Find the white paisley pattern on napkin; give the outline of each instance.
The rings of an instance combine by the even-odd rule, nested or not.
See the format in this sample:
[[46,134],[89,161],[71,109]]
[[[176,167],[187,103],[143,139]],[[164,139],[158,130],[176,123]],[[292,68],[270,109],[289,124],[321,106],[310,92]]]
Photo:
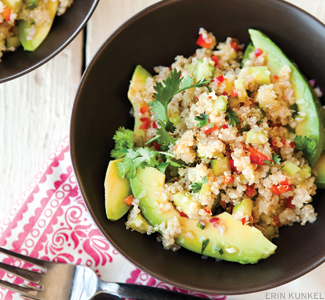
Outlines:
[[[119,254],[102,235],[92,220],[86,208],[78,189],[70,158],[68,137],[66,137],[49,157],[47,161],[25,191],[0,223],[0,246],[32,257],[59,262],[86,265],[93,269],[102,280],[132,283],[153,286],[198,295],[172,286],[160,281],[141,271]],[[29,264],[1,255],[0,261],[20,267],[33,269]],[[0,270],[0,279],[18,284],[23,284],[23,280]],[[1,287],[0,292],[0,300],[20,299],[18,295]],[[199,295],[211,299],[226,299],[226,296],[211,296]]]

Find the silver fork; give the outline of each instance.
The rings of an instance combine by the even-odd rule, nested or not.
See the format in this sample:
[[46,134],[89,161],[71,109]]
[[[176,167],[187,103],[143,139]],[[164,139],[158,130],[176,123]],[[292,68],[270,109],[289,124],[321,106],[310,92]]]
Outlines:
[[45,270],[45,273],[35,272],[10,265],[0,262],[0,269],[13,274],[27,281],[37,284],[42,287],[35,287],[28,285],[21,286],[0,280],[0,286],[4,287],[20,294],[21,297],[30,300],[87,300],[99,294],[103,293],[115,296],[108,299],[116,299],[116,297],[122,297],[141,300],[203,300],[203,298],[162,289],[132,284],[104,282],[98,278],[94,271],[87,267],[52,262],[41,260],[10,251],[0,247],[0,252],[15,258],[40,267]]

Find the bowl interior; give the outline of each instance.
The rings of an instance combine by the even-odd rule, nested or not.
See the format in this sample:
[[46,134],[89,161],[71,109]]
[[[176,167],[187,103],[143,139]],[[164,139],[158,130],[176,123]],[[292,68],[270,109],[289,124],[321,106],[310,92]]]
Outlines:
[[52,58],[66,47],[76,36],[86,24],[93,12],[99,0],[78,0],[73,3],[71,7],[67,9],[66,13],[60,17],[56,16],[53,25],[49,34],[41,45],[33,52],[24,51],[22,47],[19,47],[15,52],[5,52],[0,65],[0,83],[8,81],[21,76],[37,68]]
[[297,63],[307,78],[316,78],[319,85],[325,87],[325,61],[318,50],[325,48],[325,27],[309,15],[294,7],[281,1],[239,0],[226,1],[212,0],[180,0],[178,1],[164,1],[149,8],[134,17],[115,32],[100,49],[86,71],[80,85],[72,113],[70,138],[71,142],[71,155],[80,190],[92,216],[102,232],[118,250],[122,254],[141,269],[166,282],[185,289],[214,294],[239,294],[259,291],[286,283],[304,274],[325,261],[325,203],[323,193],[319,190],[313,201],[316,210],[319,214],[317,222],[304,226],[296,225],[280,229],[280,237],[273,241],[278,247],[275,254],[255,265],[242,265],[223,261],[217,262],[211,258],[203,260],[200,255],[182,249],[176,252],[164,250],[161,244],[156,241],[154,236],[147,236],[125,230],[125,218],[116,222],[109,222],[105,217],[103,183],[113,144],[112,137],[116,129],[121,125],[132,129],[133,121],[129,113],[131,106],[126,95],[130,79],[135,66],[140,64],[153,73],[153,67],[159,65],[170,65],[176,55],[189,56],[195,52],[198,30],[201,26],[214,33],[218,41],[223,41],[229,36],[237,38],[246,45],[249,40],[248,28],[260,29],[276,42],[291,59]]

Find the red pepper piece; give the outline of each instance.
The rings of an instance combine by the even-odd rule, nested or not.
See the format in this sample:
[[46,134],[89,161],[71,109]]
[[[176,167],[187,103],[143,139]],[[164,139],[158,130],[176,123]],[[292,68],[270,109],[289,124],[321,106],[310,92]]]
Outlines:
[[127,197],[123,200],[126,204],[131,206],[134,198],[133,195],[131,195]]
[[186,214],[183,212],[179,212],[180,216],[183,217],[188,218],[187,214]]
[[231,97],[234,98],[234,97],[238,97],[238,93],[236,88],[234,87],[232,87],[231,93]]
[[225,184],[230,184],[234,182],[234,178],[231,174],[230,176],[225,176],[224,175],[223,180]]
[[212,218],[211,217],[210,222],[215,228],[219,223],[219,218],[215,217],[216,218]]
[[6,21],[10,21],[11,12],[12,12],[10,7],[6,6],[4,7],[2,12]]
[[223,92],[222,95],[228,95],[228,93],[227,92]]
[[140,118],[140,120],[142,123],[139,128],[139,129],[146,130],[150,127],[150,119],[148,118]]
[[280,193],[279,189],[278,191],[278,186],[277,185],[273,185],[271,188],[271,190],[274,194],[279,195]]
[[140,112],[143,114],[144,114],[149,111],[150,107],[149,104],[147,104],[145,105],[140,108]]
[[261,48],[256,48],[254,54],[255,52],[255,56],[258,57],[263,53],[263,50],[259,49]]
[[209,214],[211,214],[211,211],[207,209],[205,209],[203,210]]
[[160,151],[161,150],[161,146],[158,142],[154,141],[153,142],[153,148],[154,146],[155,150]]
[[234,164],[234,160],[232,159],[230,160],[229,161],[230,166],[232,170],[232,171],[237,173],[238,174],[242,173],[240,172],[239,172]]
[[275,75],[272,77],[276,80],[280,79],[279,78],[279,76]]
[[283,184],[279,185],[278,188],[277,186],[279,193],[285,193],[292,190],[292,186],[290,185],[281,185]]
[[246,221],[246,217],[244,217],[241,219],[242,225],[245,225]]
[[238,44],[234,42],[230,42],[230,45],[236,52],[239,48]]
[[211,58],[211,60],[215,62],[215,67],[218,65],[219,61],[219,57],[217,55],[213,55]]
[[247,195],[247,196],[251,198],[252,197],[256,194],[256,190],[253,186],[249,185],[247,185],[246,191],[245,191]]
[[152,125],[153,125],[153,128],[157,129],[158,127],[158,126],[155,120]]
[[274,223],[277,227],[281,227],[282,225],[278,217],[277,216],[273,216],[273,218],[272,218]]
[[285,180],[280,182],[280,185],[289,185],[289,182],[287,177]]
[[205,129],[205,134],[208,134],[212,132],[217,129],[217,125],[215,125],[210,128],[206,130]]
[[263,154],[259,152],[255,149],[251,147],[249,147],[250,157],[252,163],[260,165],[266,165],[268,164],[264,161],[269,161],[271,165],[274,165],[274,161],[270,159],[266,156]]
[[292,203],[293,197],[289,197],[286,202],[285,207],[285,208],[294,209],[295,209],[295,205]]
[[210,48],[213,42],[214,41],[205,34],[200,34],[199,38],[197,39],[196,44],[200,46],[201,47],[206,48]]

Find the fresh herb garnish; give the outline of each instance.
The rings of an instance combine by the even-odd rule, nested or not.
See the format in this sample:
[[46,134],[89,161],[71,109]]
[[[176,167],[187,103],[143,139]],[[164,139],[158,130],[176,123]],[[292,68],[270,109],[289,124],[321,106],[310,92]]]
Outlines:
[[128,149],[127,153],[121,162],[116,163],[118,174],[120,179],[125,178],[134,178],[138,169],[142,169],[147,166],[155,167],[159,164],[156,157],[160,152],[153,150],[149,148],[138,148],[136,149]]
[[202,179],[202,182],[197,182],[191,185],[192,191],[192,192],[196,193],[200,192],[203,184],[208,184],[207,178],[205,175]]
[[303,151],[303,154],[305,158],[309,160],[315,156],[317,144],[315,139],[307,138],[306,136],[302,136],[298,135],[300,136],[296,136],[294,140],[295,146],[295,150],[299,151]]
[[227,116],[225,117],[229,120],[229,124],[234,127],[240,125],[240,122],[238,116],[236,112],[229,108],[228,108],[226,112]]
[[244,131],[249,131],[249,126],[247,122],[245,124],[241,129],[241,133],[246,132]]
[[157,140],[159,144],[167,146],[171,143],[175,145],[175,141],[176,139],[170,136],[168,132],[174,132],[175,128],[173,124],[168,117],[168,112],[167,108],[173,97],[177,94],[185,90],[197,87],[201,87],[205,86],[211,82],[207,79],[203,79],[193,84],[193,76],[181,77],[181,71],[177,72],[178,70],[174,69],[170,72],[170,76],[166,78],[163,82],[156,82],[153,88],[157,93],[154,93],[155,100],[150,102],[151,111],[155,113],[158,125],[162,128],[158,128],[157,131],[156,137],[150,141]]
[[265,163],[271,166],[272,165],[274,165],[274,161],[273,160],[269,161],[271,160],[264,160],[264,164]]
[[195,119],[195,120],[199,122],[195,125],[200,128],[201,128],[207,125],[209,120],[209,119],[208,115],[207,115],[203,113],[201,113],[200,116],[196,116]]
[[276,165],[277,164],[280,165],[281,159],[279,155],[275,153],[272,154],[272,159]]
[[158,170],[164,174],[166,170],[167,166],[168,168],[169,162],[163,162],[165,163],[160,163],[157,167]]
[[223,249],[219,246],[217,246],[219,245],[215,246],[215,250],[218,251],[221,256],[223,253]]
[[271,170],[269,169],[267,173],[266,174],[266,175],[263,179],[267,178],[270,174],[271,176]]
[[207,246],[209,242],[209,239],[205,239],[204,241],[203,239],[202,246],[201,253],[202,255]]
[[133,148],[133,131],[123,128],[125,127],[120,127],[115,133],[113,137],[115,141],[115,146],[111,153],[112,158],[117,159],[124,157],[127,154],[128,150]]

